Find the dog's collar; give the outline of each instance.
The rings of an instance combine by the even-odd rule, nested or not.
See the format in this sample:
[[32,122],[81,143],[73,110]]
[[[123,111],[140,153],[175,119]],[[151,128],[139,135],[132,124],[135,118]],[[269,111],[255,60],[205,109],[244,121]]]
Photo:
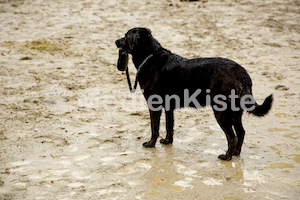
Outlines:
[[130,79],[128,67],[127,66],[126,73],[127,79],[130,92],[133,93],[136,91],[138,79],[139,74],[141,70],[148,60],[153,57],[153,54],[150,54],[149,56],[144,59],[144,60],[139,66],[137,70],[136,77],[135,81],[134,88],[132,88]]
[[145,67],[145,64],[149,59],[153,57],[153,54],[150,54],[149,56],[145,58],[143,62],[139,65],[137,72],[137,77],[139,73],[143,67],[144,65]]

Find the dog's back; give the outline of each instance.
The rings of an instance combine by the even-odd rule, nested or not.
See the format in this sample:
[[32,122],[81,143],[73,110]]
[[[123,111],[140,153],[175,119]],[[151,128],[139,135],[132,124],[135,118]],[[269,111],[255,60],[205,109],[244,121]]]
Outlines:
[[[202,107],[207,104],[206,99],[207,91],[209,91],[209,95],[221,94],[228,97],[231,93],[231,90],[234,89],[237,95],[240,97],[246,94],[251,94],[251,90],[252,84],[251,79],[245,69],[235,62],[229,59],[219,57],[205,58],[187,59],[177,55],[167,50],[163,50],[159,54],[155,55],[154,61],[150,61],[149,65],[155,66],[157,74],[156,82],[153,86],[152,91],[162,96],[175,94],[183,98],[184,90],[188,88],[191,94],[195,92],[196,90],[201,89],[202,93],[198,94],[198,100]],[[156,59],[160,61],[159,63],[155,63]],[[159,85],[156,89],[155,85]]]

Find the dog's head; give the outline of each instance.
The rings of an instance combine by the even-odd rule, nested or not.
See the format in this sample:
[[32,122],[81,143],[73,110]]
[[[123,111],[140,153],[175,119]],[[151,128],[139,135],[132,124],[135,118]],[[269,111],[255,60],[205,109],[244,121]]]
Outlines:
[[138,48],[139,44],[146,39],[151,35],[151,31],[149,29],[145,28],[132,28],[124,35],[126,36],[117,40],[116,41],[116,46],[120,49],[127,52],[127,53],[131,53]]
[[147,39],[150,34],[151,36],[151,32],[149,29],[145,28],[132,28],[134,29],[130,29],[125,35],[126,36],[115,41],[116,45],[119,49],[119,53],[118,64],[117,63],[118,70],[123,71],[125,71],[127,69],[128,59],[128,54],[132,54],[134,52],[139,50],[139,44],[141,47],[141,43]]

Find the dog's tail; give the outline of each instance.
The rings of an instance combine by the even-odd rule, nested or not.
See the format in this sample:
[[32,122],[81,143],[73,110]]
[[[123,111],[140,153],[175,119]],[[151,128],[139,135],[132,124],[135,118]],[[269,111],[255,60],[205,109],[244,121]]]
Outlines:
[[249,111],[249,113],[259,117],[265,116],[270,110],[272,106],[273,100],[273,94],[271,94],[271,95],[267,97],[264,101],[262,105],[258,105],[255,101],[254,107],[255,106],[253,110],[247,110],[248,113]]

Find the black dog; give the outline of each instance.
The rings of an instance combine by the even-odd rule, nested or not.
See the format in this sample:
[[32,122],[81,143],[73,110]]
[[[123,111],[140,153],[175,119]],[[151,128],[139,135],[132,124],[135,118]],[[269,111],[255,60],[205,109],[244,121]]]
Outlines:
[[[119,49],[118,69],[122,71],[127,70],[128,54],[131,54],[133,62],[138,71],[137,76],[141,89],[144,91],[144,96],[148,103],[151,120],[151,127],[152,135],[151,139],[143,144],[144,147],[154,147],[159,136],[159,126],[162,107],[165,109],[166,119],[166,138],[159,141],[163,144],[173,144],[174,109],[182,107],[195,107],[204,106],[209,104],[213,107],[215,118],[226,135],[228,143],[228,149],[225,155],[220,155],[219,158],[223,160],[231,160],[233,155],[237,156],[240,155],[245,133],[242,123],[242,115],[244,110],[257,116],[263,116],[268,113],[271,108],[273,99],[272,95],[268,96],[265,100],[262,105],[258,105],[255,100],[251,101],[247,98],[247,108],[253,107],[252,111],[244,108],[241,104],[244,95],[252,95],[252,82],[246,70],[238,64],[231,60],[223,58],[207,58],[187,59],[179,56],[163,48],[157,40],[152,37],[150,29],[144,28],[133,28],[126,33],[124,38],[117,40],[116,44]],[[188,104],[183,102],[187,91],[195,96],[197,102],[193,101],[188,102]],[[234,103],[230,97],[233,89],[238,97]],[[219,104],[221,99],[223,100],[223,105],[228,109],[220,111],[220,104]],[[149,99],[153,100],[157,99],[155,103],[150,106]],[[175,96],[179,97],[180,103],[177,104]],[[173,97],[168,103],[165,97]],[[157,101],[160,96],[163,101]],[[221,94],[226,98],[219,98]],[[232,108],[233,104],[238,110]],[[200,88],[203,93],[199,94]],[[233,128],[235,129],[235,134]]]

